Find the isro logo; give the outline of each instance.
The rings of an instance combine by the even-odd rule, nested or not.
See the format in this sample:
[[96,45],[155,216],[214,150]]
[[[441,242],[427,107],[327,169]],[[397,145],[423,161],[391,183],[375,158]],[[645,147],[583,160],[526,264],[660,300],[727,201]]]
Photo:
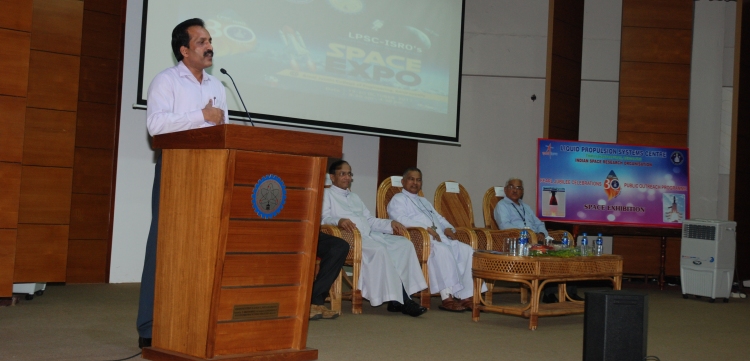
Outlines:
[[551,143],[546,145],[546,150],[542,152],[543,157],[544,156],[548,156],[551,158],[553,157],[551,156],[556,156],[557,154],[556,152],[552,152],[552,150],[553,148]]

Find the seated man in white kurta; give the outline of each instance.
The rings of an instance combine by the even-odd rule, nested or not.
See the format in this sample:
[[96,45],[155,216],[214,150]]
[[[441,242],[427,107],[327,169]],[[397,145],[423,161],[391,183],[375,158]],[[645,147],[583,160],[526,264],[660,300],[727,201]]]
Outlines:
[[[431,293],[440,292],[443,301],[440,309],[448,311],[460,312],[473,307],[473,294],[472,261],[473,249],[468,245],[457,240],[454,227],[442,216],[437,212],[429,201],[418,195],[422,187],[422,172],[417,168],[408,168],[404,173],[402,180],[403,189],[401,193],[394,195],[387,207],[389,217],[409,227],[424,227],[431,236],[430,253],[428,261],[428,269]],[[486,291],[486,286],[482,285],[481,293]]]
[[352,178],[351,167],[346,161],[336,161],[329,168],[329,176],[333,185],[324,192],[321,224],[334,225],[350,231],[358,229],[362,237],[362,259],[359,283],[363,298],[368,299],[372,306],[377,306],[389,300],[388,311],[399,312],[415,317],[425,313],[427,309],[414,302],[409,295],[419,292],[427,287],[413,244],[406,238],[392,234],[405,234],[406,230],[399,222],[375,218],[357,195],[349,191]]

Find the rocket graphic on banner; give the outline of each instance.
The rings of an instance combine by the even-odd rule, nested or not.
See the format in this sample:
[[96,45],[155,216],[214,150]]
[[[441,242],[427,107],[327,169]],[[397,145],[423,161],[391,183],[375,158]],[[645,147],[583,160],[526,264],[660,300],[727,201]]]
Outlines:
[[619,181],[616,175],[612,169],[608,175],[605,181],[603,186],[608,197],[608,200],[611,200],[619,195],[620,191],[620,186]]

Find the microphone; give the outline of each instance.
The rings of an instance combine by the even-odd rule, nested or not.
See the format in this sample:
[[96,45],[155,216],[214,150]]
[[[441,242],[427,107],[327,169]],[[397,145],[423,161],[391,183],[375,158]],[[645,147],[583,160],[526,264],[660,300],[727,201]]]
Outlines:
[[223,68],[221,68],[220,71],[221,73],[226,75],[229,77],[233,84],[237,94],[238,95],[240,99],[249,121],[254,128],[254,124],[251,117],[249,112],[248,112],[240,93],[231,75]]

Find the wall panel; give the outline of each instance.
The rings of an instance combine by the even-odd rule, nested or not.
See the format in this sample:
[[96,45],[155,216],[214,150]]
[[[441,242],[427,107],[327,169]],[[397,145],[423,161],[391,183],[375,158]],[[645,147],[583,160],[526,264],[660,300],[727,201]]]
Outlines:
[[108,243],[106,239],[94,240],[84,240],[70,239],[68,245],[68,255],[66,277],[66,283],[105,283],[107,275]]
[[633,27],[626,27],[622,29],[622,36],[621,57],[623,62],[649,62],[691,64],[692,36],[692,30],[678,29],[645,28]]
[[643,97],[677,99],[689,99],[690,81],[690,65],[682,64],[672,64],[637,62],[621,62],[620,89],[620,97]]
[[71,55],[80,55],[81,45],[81,34],[83,15],[83,2],[76,0],[33,0],[34,6],[32,28],[31,49]]
[[68,236],[68,225],[33,225],[19,224],[17,237],[16,248],[14,282],[64,282],[66,271]]
[[112,151],[105,149],[82,148],[78,147],[75,151],[75,165],[73,169],[73,188],[75,193],[100,194],[109,194],[111,189],[113,166]]
[[32,108],[28,108],[26,112],[25,132],[23,152],[23,165],[31,165],[61,167],[73,167],[76,121],[76,113],[74,112]]
[[15,249],[17,234],[16,229],[0,229],[0,297],[12,297],[12,292],[13,278],[15,262]]
[[24,123],[26,108],[26,99],[22,97],[18,97],[0,96],[0,145],[0,161],[20,163],[23,155]]
[[680,0],[623,0],[623,8],[622,27],[648,27],[672,29],[692,29],[693,23],[693,2]]
[[8,95],[12,96],[23,97],[27,95],[27,90],[29,70],[30,48],[30,44],[31,38],[29,33],[3,29],[0,29],[0,43],[4,44],[0,48],[0,69],[3,69],[3,74],[0,78],[0,95]]
[[112,34],[117,34],[120,29],[119,15],[110,14],[94,11],[86,10],[84,15],[82,40],[81,55],[114,60],[119,60],[120,43],[112,40]]
[[688,129],[689,101],[685,99],[646,98],[634,97],[624,97],[619,99],[619,112],[618,116],[620,120],[617,127],[618,131],[627,132],[669,133],[680,134],[687,134]]
[[66,225],[66,236],[67,234],[67,227],[70,217],[70,210],[72,179],[72,168],[62,168],[22,166],[19,212],[19,223],[28,224],[47,224]]
[[[90,10],[99,12],[104,13],[116,15],[121,15],[125,7],[125,1],[99,0],[86,0],[84,3],[85,10]],[[121,22],[119,16],[118,18],[118,22]]]
[[21,172],[21,165],[17,163],[12,163],[0,162],[0,229],[13,229],[17,227],[18,221],[18,211],[20,196]]
[[112,104],[117,104],[117,97],[119,93],[118,83],[119,79],[119,73],[118,60],[114,60],[83,56],[81,60],[80,89],[79,88],[78,100],[82,101]]
[[80,58],[76,56],[37,51],[31,51],[29,66],[27,106],[37,108],[75,111],[77,107]]
[[31,29],[33,6],[33,0],[0,0],[0,8],[5,9],[13,9],[13,11],[4,11],[0,12],[0,28],[29,32]]
[[108,194],[102,195],[80,194],[73,194],[71,204],[70,229],[70,239],[82,240],[85,239],[107,239],[109,230],[109,216],[110,200]]
[[116,111],[117,105],[87,102],[79,102],[78,105],[76,129],[76,146],[81,147],[105,149],[113,149],[115,144],[116,122],[117,116]]

